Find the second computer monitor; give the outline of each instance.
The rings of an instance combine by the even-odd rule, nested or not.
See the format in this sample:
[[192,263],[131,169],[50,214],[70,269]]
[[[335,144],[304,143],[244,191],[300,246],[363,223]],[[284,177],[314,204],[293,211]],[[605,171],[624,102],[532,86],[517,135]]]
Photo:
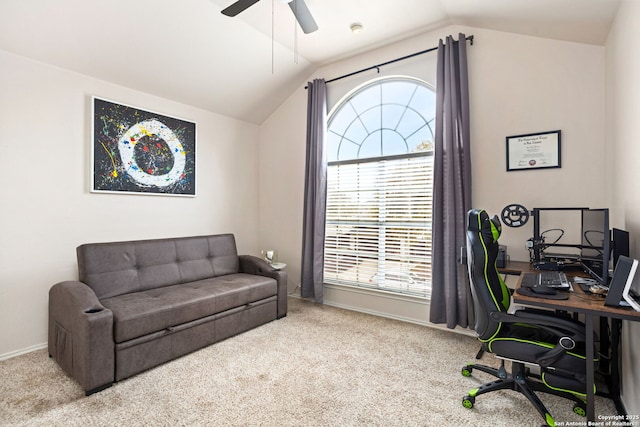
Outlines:
[[610,243],[609,214],[609,209],[584,209],[582,212],[582,237],[580,258],[580,262],[583,268],[595,279],[601,284],[607,286],[609,277],[608,273],[609,269]]

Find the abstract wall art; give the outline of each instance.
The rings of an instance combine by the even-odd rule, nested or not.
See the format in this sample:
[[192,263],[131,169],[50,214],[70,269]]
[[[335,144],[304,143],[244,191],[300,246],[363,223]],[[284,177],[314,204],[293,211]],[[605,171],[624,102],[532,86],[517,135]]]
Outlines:
[[191,196],[196,196],[196,123],[93,97],[92,128],[92,159],[93,163],[92,182],[92,192],[101,192]]

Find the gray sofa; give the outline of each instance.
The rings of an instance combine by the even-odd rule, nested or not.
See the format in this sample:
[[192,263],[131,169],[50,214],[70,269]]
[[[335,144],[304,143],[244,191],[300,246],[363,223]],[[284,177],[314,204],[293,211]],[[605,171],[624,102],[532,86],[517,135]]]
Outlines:
[[203,347],[286,315],[287,311],[287,278],[285,272],[273,270],[263,259],[246,255],[238,256],[234,236],[230,234],[80,245],[77,249],[79,281],[66,281],[54,285],[49,291],[49,314],[48,345],[49,355],[90,394],[108,387],[113,383]]

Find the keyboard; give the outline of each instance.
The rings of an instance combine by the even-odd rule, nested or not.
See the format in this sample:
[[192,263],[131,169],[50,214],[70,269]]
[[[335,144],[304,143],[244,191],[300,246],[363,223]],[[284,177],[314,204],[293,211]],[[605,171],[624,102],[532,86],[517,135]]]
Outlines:
[[523,275],[522,286],[526,287],[543,286],[559,289],[569,289],[570,285],[565,273],[557,271],[543,271],[539,273],[526,273]]

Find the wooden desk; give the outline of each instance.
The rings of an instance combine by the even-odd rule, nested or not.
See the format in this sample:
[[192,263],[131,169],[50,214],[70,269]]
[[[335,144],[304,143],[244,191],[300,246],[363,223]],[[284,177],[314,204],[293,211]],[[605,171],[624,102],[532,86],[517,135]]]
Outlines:
[[[574,286],[574,291],[569,293],[568,300],[553,300],[537,297],[525,296],[517,293],[513,293],[513,301],[518,304],[583,314],[587,331],[592,331],[594,327],[594,318],[599,317],[605,317],[618,320],[640,321],[640,312],[636,312],[632,308],[614,307],[604,306],[604,297],[585,293],[579,286]],[[587,333],[586,351],[587,415],[588,421],[595,421],[594,395],[593,386],[595,379],[594,364],[588,361],[594,361],[594,340],[593,333]],[[616,402],[616,407],[620,408],[619,386],[613,397]],[[521,273],[532,270],[526,262],[524,268]],[[523,276],[521,274],[517,284],[516,289],[521,286]],[[617,355],[617,343],[614,339],[614,349]],[[503,273],[503,269],[498,269]]]

